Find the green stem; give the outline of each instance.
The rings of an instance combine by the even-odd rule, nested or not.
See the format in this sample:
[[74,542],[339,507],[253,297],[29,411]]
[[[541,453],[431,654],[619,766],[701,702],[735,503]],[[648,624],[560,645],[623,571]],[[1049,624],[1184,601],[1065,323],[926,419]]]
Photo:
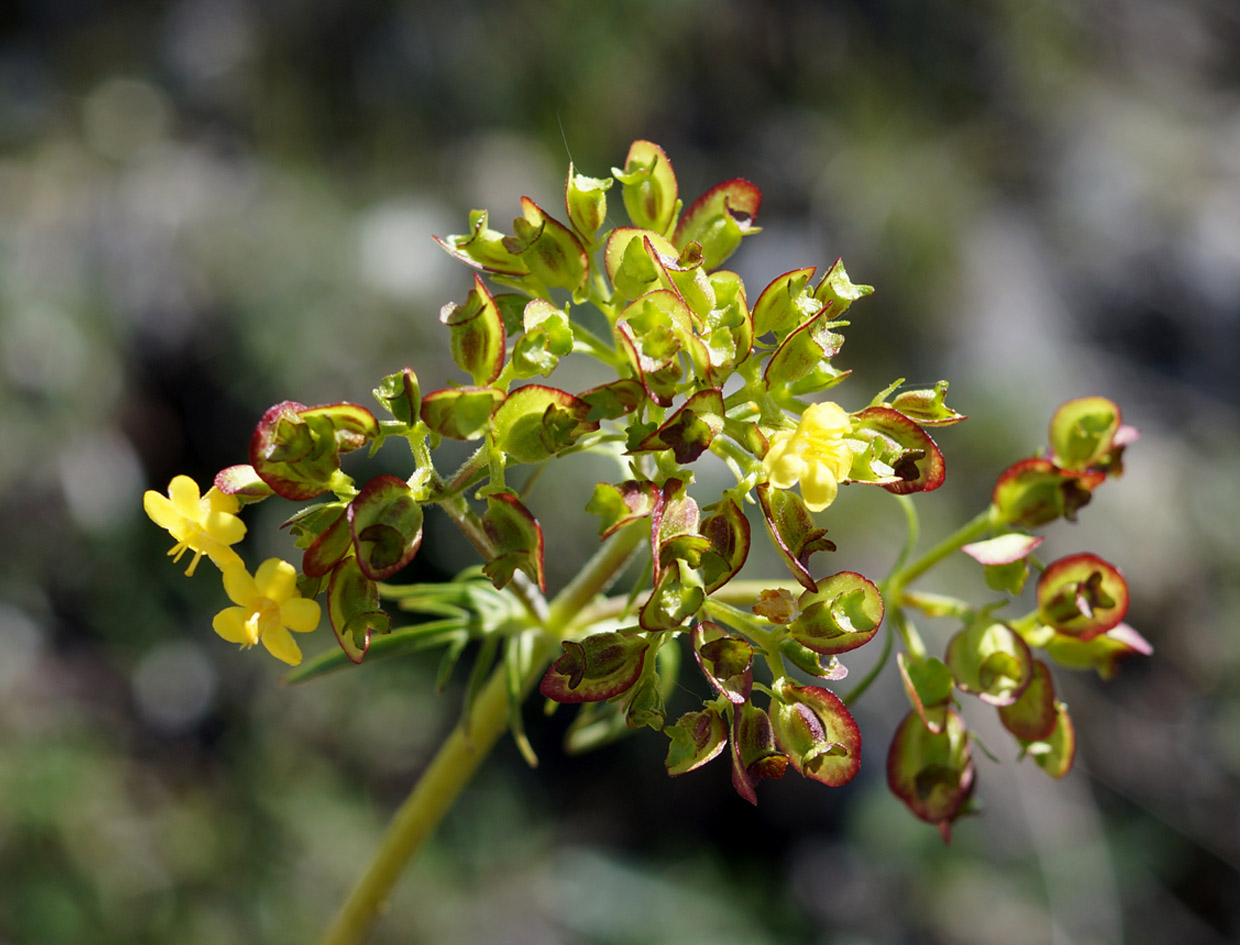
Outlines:
[[549,634],[557,638],[575,621],[586,607],[617,578],[649,532],[636,521],[617,532],[599,549],[582,570],[551,602],[544,626]]
[[[319,945],[357,945],[365,940],[374,922],[386,910],[391,891],[411,858],[446,814],[508,726],[509,702],[507,681],[502,668],[494,673],[476,700],[468,719],[456,726],[394,816],[371,863],[321,940]],[[554,641],[540,633],[533,641],[530,668],[521,684],[524,694],[542,674],[555,649]]]
[[988,508],[968,522],[955,532],[945,538],[911,564],[893,574],[884,584],[884,589],[889,591],[898,599],[898,594],[903,588],[964,545],[982,535],[993,526],[993,508]]
[[890,654],[895,634],[889,623],[887,627],[882,650],[876,662],[867,673],[842,699],[845,704],[851,705],[866,691],[882,671]]
[[900,505],[905,516],[907,528],[906,540],[897,559],[891,568],[890,575],[896,575],[905,564],[915,549],[920,536],[920,526],[919,517],[914,503],[910,496],[904,495],[895,495],[894,497]]
[[[440,822],[509,725],[511,707],[506,669],[502,666],[493,673],[465,718],[456,726],[394,816],[371,863],[321,940],[319,945],[358,945],[365,941],[375,921],[385,911],[392,889],[408,863]],[[646,534],[643,528],[631,525],[614,535],[549,606],[542,604],[538,627],[529,630],[528,668],[520,680],[519,695],[524,698],[543,674],[556,652],[559,637],[584,608],[617,577]],[[450,500],[443,504],[458,525],[485,555],[491,554],[491,544],[462,498],[459,506]],[[528,609],[543,598],[531,587],[533,597],[521,597]]]

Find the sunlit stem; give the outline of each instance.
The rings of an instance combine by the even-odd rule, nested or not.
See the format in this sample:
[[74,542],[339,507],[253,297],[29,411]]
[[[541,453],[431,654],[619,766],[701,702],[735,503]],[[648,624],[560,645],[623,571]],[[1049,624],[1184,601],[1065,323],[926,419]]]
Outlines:
[[900,634],[905,651],[913,658],[919,660],[924,659],[926,655],[926,647],[914,625],[909,621],[903,608],[895,607],[891,614],[892,623]]
[[891,621],[888,621],[884,636],[883,647],[877,660],[870,669],[842,699],[847,704],[852,704],[863,694],[880,674],[889,658],[895,633],[892,629]]
[[[455,802],[479,766],[509,726],[511,707],[509,676],[502,665],[492,675],[473,704],[467,718],[458,723],[393,818],[370,865],[321,940],[319,945],[359,945],[366,940],[375,921],[386,909],[392,889],[409,862]],[[639,525],[631,525],[612,536],[570,584],[543,611],[540,626],[526,631],[523,673],[516,688],[521,699],[528,694],[556,654],[558,640],[579,612],[616,579],[648,533]],[[460,497],[441,503],[470,540],[490,559],[493,554],[488,537]]]
[[[357,945],[365,941],[375,920],[386,910],[391,891],[412,857],[446,814],[508,726],[509,716],[509,693],[503,666],[493,674],[474,703],[467,722],[463,721],[452,732],[394,816],[371,863],[324,936],[319,945]],[[527,693],[544,670],[556,646],[550,638],[530,630],[533,637],[529,668],[522,682],[522,691]]]
[[884,588],[890,590],[893,597],[898,601],[898,594],[906,586],[966,544],[980,537],[994,526],[996,509],[991,506],[972,519],[955,532],[945,538],[911,564],[893,574],[884,584]]

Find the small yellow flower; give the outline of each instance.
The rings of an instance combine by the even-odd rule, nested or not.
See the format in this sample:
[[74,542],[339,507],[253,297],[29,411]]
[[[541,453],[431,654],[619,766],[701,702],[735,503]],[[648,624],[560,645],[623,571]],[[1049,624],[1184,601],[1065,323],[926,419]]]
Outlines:
[[839,483],[850,471],[853,455],[845,439],[851,428],[850,416],[835,402],[814,403],[805,409],[796,431],[778,430],[771,435],[763,466],[769,482],[777,488],[788,489],[799,482],[806,507],[815,513],[821,511],[832,503],[837,495]]
[[156,524],[170,532],[177,542],[168,553],[177,562],[187,550],[194,550],[194,555],[185,574],[193,574],[202,555],[206,554],[222,569],[228,564],[241,562],[239,557],[229,546],[241,540],[247,528],[236,514],[241,504],[236,497],[223,494],[213,487],[202,497],[196,482],[188,476],[178,475],[170,483],[167,497],[151,489],[145,492],[143,502],[144,510]]
[[240,562],[223,569],[224,587],[230,599],[237,605],[220,611],[213,620],[213,628],[223,638],[247,648],[261,642],[277,658],[291,665],[298,665],[303,657],[289,630],[304,633],[316,629],[320,619],[320,605],[314,600],[301,597],[296,585],[296,569],[288,562],[274,558],[264,562],[252,577]]

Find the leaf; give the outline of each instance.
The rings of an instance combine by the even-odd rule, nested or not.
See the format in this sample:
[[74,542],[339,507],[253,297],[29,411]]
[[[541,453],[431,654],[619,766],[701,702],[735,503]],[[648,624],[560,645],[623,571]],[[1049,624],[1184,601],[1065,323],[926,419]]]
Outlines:
[[711,442],[722,432],[724,424],[724,402],[722,392],[716,389],[708,389],[694,394],[653,433],[647,436],[640,445],[640,451],[671,450],[678,464],[685,465],[698,459],[709,447]]
[[1088,641],[1110,630],[1122,621],[1127,612],[1129,597],[1127,584],[1121,573],[1115,566],[1093,554],[1083,553],[1058,559],[1048,566],[1039,580],[1036,591],[1040,618],[1058,633]]
[[543,566],[544,540],[541,525],[513,493],[494,493],[487,496],[487,510],[482,519],[484,530],[494,546],[496,554],[482,569],[498,590],[510,583],[516,570],[523,570],[545,592],[545,583]]
[[963,691],[976,695],[983,701],[996,706],[1010,705],[1017,701],[1033,677],[1034,661],[1028,645],[1022,637],[1005,624],[982,620],[953,635],[948,644],[945,660],[958,687]]
[[349,529],[360,569],[369,578],[376,581],[385,580],[406,566],[418,552],[422,538],[423,512],[405,481],[390,475],[380,475],[370,480],[348,506]]
[[702,672],[713,686],[732,703],[740,705],[747,701],[752,690],[753,680],[752,668],[753,658],[753,647],[740,636],[727,633],[723,628],[713,622],[703,621],[694,626],[691,637],[693,654]]
[[848,783],[858,772],[861,762],[861,735],[855,720],[842,701],[833,693],[821,687],[784,685],[780,690],[783,702],[772,704],[771,721],[776,744],[789,758],[795,769],[804,776],[833,787]]
[[463,306],[450,302],[443,306],[439,314],[440,322],[449,328],[451,354],[456,365],[471,376],[475,385],[485,386],[497,379],[503,367],[505,347],[505,330],[501,315],[490,293],[480,278],[475,274],[474,285]]
[[380,609],[377,585],[362,573],[356,558],[351,556],[340,560],[332,572],[327,595],[329,620],[343,651],[351,661],[359,664],[369,648],[372,633],[387,633],[390,628],[390,617]]
[[564,654],[555,661],[544,676],[538,690],[544,697],[562,703],[597,702],[606,700],[627,691],[641,675],[649,643],[645,636],[615,632],[590,634],[580,641],[563,641]]
[[811,555],[819,551],[835,551],[836,545],[825,537],[827,530],[816,526],[810,513],[799,496],[789,491],[772,488],[764,482],[756,487],[764,520],[776,548],[798,582],[811,592],[819,587],[810,574],[808,564]]
[[743,236],[760,231],[754,225],[761,203],[761,190],[749,181],[738,178],[718,184],[699,197],[685,212],[676,228],[672,241],[676,247],[682,250],[693,241],[701,246],[704,269],[715,270],[740,244]]
[[[452,618],[423,623],[415,626],[392,630],[389,634],[372,637],[366,656],[367,665],[383,658],[411,653],[442,646],[466,632],[464,624],[460,619]],[[356,664],[343,649],[333,649],[325,651],[306,661],[284,677],[284,682],[291,684],[301,683]]]
[[727,724],[716,710],[707,708],[702,710],[684,714],[674,725],[663,729],[670,739],[669,747],[665,763],[670,776],[676,776],[698,769],[719,755],[727,744],[728,732]]
[[817,592],[804,592],[799,603],[799,614],[788,627],[789,636],[810,650],[825,655],[836,655],[860,647],[873,638],[882,622],[884,610],[881,594],[873,583],[857,572],[843,571],[817,581]]

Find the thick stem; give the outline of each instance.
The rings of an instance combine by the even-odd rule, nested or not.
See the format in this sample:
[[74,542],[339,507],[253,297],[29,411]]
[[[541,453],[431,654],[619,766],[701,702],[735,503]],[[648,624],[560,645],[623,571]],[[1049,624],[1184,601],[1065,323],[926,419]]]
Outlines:
[[[508,683],[503,666],[494,672],[475,702],[467,718],[458,723],[392,819],[374,859],[321,940],[319,945],[359,945],[366,939],[374,922],[385,910],[392,889],[406,866],[453,804],[508,726],[510,715]],[[541,626],[527,631],[531,636],[528,668],[520,682],[520,693],[523,699],[545,671],[557,649],[559,637],[588,603],[614,580],[645,537],[644,528],[631,525],[612,537],[548,607],[543,602],[539,619]],[[471,539],[479,536],[466,516],[453,517]],[[480,536],[487,549],[490,543],[483,532]]]
[[[390,893],[411,858],[441,821],[508,726],[509,710],[507,683],[502,670],[493,674],[474,704],[469,718],[456,726],[394,816],[369,867],[321,940],[319,945],[356,945],[365,941],[374,922],[386,910]],[[540,633],[533,640],[530,667],[521,683],[523,695],[543,673],[555,647],[555,641]]]

